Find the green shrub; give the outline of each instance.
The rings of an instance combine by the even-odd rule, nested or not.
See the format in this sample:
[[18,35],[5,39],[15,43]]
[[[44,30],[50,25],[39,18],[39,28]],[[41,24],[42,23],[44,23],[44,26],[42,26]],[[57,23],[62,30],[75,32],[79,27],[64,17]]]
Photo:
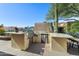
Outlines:
[[4,29],[0,29],[0,35],[5,35],[5,30]]

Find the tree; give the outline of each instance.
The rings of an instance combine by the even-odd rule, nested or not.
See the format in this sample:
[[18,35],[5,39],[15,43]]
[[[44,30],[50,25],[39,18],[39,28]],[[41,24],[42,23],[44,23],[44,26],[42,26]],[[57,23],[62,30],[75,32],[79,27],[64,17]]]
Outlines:
[[5,35],[5,30],[4,29],[0,29],[0,35]]
[[3,24],[1,24],[0,27],[0,35],[5,35],[5,32]]
[[70,31],[74,33],[77,32],[79,32],[79,21],[77,21],[71,24],[71,30]]
[[76,17],[79,16],[79,4],[75,3],[54,3],[56,4],[51,4],[51,8],[49,10],[46,18],[48,19],[46,20],[53,19],[54,19],[54,32],[58,32],[58,21],[60,17],[62,17],[66,18],[76,16]]

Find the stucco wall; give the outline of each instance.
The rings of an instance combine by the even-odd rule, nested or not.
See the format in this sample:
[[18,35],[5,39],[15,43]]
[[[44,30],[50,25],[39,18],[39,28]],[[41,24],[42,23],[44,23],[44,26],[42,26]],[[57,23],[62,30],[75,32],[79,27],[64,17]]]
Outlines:
[[52,38],[52,49],[54,49],[60,51],[66,52],[67,50],[67,39],[63,38]]
[[29,44],[29,39],[23,34],[12,34],[11,37],[12,47],[15,48],[24,50],[28,48]]
[[36,23],[34,27],[34,31],[37,32],[41,31],[41,32],[45,31],[43,32],[50,32],[49,27],[50,24],[46,23]]

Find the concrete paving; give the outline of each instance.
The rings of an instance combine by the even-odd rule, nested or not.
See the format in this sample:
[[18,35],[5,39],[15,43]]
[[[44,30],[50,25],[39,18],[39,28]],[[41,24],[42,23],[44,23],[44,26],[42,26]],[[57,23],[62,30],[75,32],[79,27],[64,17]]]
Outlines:
[[51,50],[53,51],[48,51],[43,54],[46,56],[73,56],[67,53],[60,52],[55,50]]
[[48,56],[74,56],[67,53],[64,53],[53,50],[51,51],[47,51],[44,44],[36,43],[35,45],[34,43],[30,45],[30,46],[26,51],[22,51],[18,49],[12,48],[11,45],[11,41],[10,40],[8,41],[4,40],[0,40],[0,56],[45,56],[43,55]]
[[[26,51],[22,51],[18,49],[12,48],[11,45],[11,41],[0,40],[0,51],[3,52],[13,55],[18,56],[41,56],[39,54],[31,53]],[[7,56],[8,56],[8,55],[7,54]]]
[[45,45],[44,43],[32,43],[28,49],[26,50],[29,52],[41,55],[43,55],[44,51]]
[[0,56],[15,56],[11,54],[10,54],[0,51]]

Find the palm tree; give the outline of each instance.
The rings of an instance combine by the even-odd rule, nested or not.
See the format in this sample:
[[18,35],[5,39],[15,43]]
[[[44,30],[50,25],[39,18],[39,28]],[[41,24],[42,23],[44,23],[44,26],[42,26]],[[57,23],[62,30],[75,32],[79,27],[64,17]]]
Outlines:
[[66,18],[75,16],[79,16],[79,5],[78,7],[79,4],[73,3],[53,3],[55,4],[51,4],[51,8],[50,8],[48,13],[47,16],[47,20],[52,19],[54,19],[54,32],[58,32],[58,23],[59,17],[63,17]]

